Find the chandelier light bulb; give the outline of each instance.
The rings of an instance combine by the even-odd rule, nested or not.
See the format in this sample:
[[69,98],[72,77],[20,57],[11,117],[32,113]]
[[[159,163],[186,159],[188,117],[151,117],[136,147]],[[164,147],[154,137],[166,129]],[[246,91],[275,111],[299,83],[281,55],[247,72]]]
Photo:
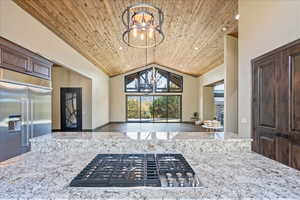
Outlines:
[[140,36],[141,40],[144,40],[144,33],[141,33]]
[[133,31],[133,36],[136,37],[137,37],[137,28],[134,28]]
[[153,28],[150,28],[149,31],[149,38],[153,38]]

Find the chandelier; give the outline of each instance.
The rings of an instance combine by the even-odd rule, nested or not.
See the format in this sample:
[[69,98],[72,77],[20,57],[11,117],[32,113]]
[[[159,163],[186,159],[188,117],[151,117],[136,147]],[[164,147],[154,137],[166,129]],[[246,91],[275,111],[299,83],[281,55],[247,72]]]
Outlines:
[[123,11],[122,18],[123,24],[125,25],[126,29],[122,36],[123,41],[130,47],[141,48],[149,48],[154,47],[158,45],[163,41],[165,37],[162,31],[162,26],[164,19],[164,15],[161,9],[149,4],[145,3],[139,3],[128,7]]

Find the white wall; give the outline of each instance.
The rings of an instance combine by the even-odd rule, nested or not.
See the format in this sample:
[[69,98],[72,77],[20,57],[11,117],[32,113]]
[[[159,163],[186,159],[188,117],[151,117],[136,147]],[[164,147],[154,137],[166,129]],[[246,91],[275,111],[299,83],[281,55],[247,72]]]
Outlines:
[[239,107],[238,106],[239,114],[238,118],[239,120],[239,134],[243,136],[250,136],[251,120],[251,69],[250,60],[276,48],[300,38],[300,27],[299,23],[300,19],[300,0],[239,0],[239,12],[240,16],[239,25],[239,67],[238,71],[239,83],[238,93]]
[[232,37],[233,36],[226,35],[224,38],[224,65],[225,69],[224,90],[224,131],[238,133],[238,38]]
[[203,109],[201,114],[200,112],[201,119],[206,120],[213,120],[216,116],[216,109],[214,97],[214,87],[212,86],[206,86],[204,87],[203,88],[203,94],[200,98],[202,97],[203,101]]
[[[113,77],[110,80],[110,121],[115,122],[122,122],[126,121],[126,94],[124,91],[124,76],[135,72],[144,69],[151,67],[151,65],[146,66],[148,67],[138,69],[129,73]],[[183,76],[183,82],[182,105],[182,121],[191,121],[191,117],[193,116],[193,113],[198,111],[198,83],[197,78],[170,70],[163,67],[160,68]],[[128,93],[131,95],[142,95],[139,93]],[[167,95],[176,94],[180,94],[178,93],[164,93]],[[158,94],[164,94],[163,92]]]
[[[207,102],[206,100],[210,98],[211,92],[210,94],[209,90],[205,89],[205,86],[207,86],[217,82],[225,80],[224,79],[224,64],[221,65],[215,68],[204,74],[198,78],[199,86],[198,90],[199,94],[198,102],[199,106],[199,112],[200,120],[206,120],[207,115],[205,114],[207,111],[205,110],[209,108],[207,107],[212,107],[210,106],[210,102],[208,106],[206,106]],[[210,111],[207,112],[211,112],[212,111]]]
[[95,128],[108,122],[109,120],[109,77],[85,58],[67,44],[53,33],[10,0],[0,0],[0,34],[1,36],[35,52],[37,52],[47,58],[54,61],[59,64],[67,67],[92,79],[92,105],[93,109],[92,114],[92,127]]

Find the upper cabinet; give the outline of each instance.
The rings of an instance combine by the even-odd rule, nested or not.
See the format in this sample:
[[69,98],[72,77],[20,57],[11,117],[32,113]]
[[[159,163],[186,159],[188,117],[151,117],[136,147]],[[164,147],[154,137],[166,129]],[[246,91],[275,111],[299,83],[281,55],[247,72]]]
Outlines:
[[0,38],[0,67],[11,70],[30,75],[45,79],[51,80],[51,70],[53,63],[39,55],[36,54],[20,46],[1,37]]

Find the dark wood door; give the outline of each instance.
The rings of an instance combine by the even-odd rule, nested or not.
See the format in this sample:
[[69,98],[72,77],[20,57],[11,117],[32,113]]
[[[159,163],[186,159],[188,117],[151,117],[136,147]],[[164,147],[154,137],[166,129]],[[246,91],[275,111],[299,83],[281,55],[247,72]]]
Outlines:
[[275,159],[275,153],[276,155],[275,146],[275,135],[279,132],[278,121],[278,83],[278,69],[280,65],[280,54],[273,54],[260,59],[253,63],[253,121],[254,125],[253,130],[253,136],[255,140],[253,144],[253,150],[262,154],[272,159]]
[[80,88],[61,88],[61,130],[64,131],[82,131],[82,89]]
[[286,128],[290,135],[290,165],[295,168],[300,169],[300,43],[295,43],[297,44],[292,45],[284,51],[284,66],[288,71],[288,82],[286,83],[289,87],[288,86],[289,97],[288,101],[285,101],[289,104],[287,107],[288,112],[286,112],[289,116],[289,120]]
[[254,140],[252,147],[253,151],[257,152],[263,155],[300,170],[300,40],[298,40],[275,50],[257,58],[252,61],[252,136]]

